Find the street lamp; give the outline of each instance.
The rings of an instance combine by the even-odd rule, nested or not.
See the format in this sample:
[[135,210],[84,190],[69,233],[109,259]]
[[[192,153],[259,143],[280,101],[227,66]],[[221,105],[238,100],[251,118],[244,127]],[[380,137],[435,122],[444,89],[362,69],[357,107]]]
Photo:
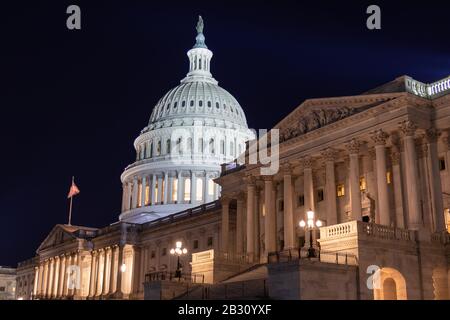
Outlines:
[[313,242],[312,233],[316,226],[318,228],[322,227],[322,222],[319,220],[315,220],[315,212],[310,209],[307,213],[307,221],[302,220],[298,223],[300,227],[305,229],[305,231],[309,231],[310,233],[310,246],[308,249],[308,258],[311,258],[316,257],[316,251],[314,247],[313,246]]
[[182,243],[181,241],[177,241],[176,243],[176,247],[171,249],[170,252],[171,255],[177,255],[177,268],[175,273],[175,277],[177,278],[181,278],[181,271],[180,256],[188,253],[186,248],[182,248]]

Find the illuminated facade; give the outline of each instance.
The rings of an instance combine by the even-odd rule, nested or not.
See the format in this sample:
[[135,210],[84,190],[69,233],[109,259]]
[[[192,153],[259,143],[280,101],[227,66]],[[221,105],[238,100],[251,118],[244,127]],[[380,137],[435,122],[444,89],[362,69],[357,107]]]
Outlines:
[[[343,97],[311,99],[304,102],[274,127],[280,131],[279,156],[280,170],[272,176],[261,175],[261,164],[249,164],[245,142],[252,138],[242,110],[234,98],[218,86],[208,70],[212,53],[204,45],[203,26],[199,22],[196,44],[189,52],[190,71],[180,85],[166,94],[154,108],[149,124],[135,141],[137,160],[122,173],[123,203],[119,221],[101,229],[63,225],[56,225],[37,251],[38,263],[35,269],[34,297],[42,299],[63,299],[224,298],[224,292],[237,294],[234,298],[314,299],[449,299],[450,221],[450,77],[428,85],[405,76],[362,94]],[[189,252],[180,258],[183,274],[188,274],[179,287],[169,276],[177,269],[177,259],[169,253],[179,240]],[[314,219],[322,221],[310,232],[299,224],[308,210],[314,211]],[[208,286],[209,297],[197,289],[186,295],[186,281],[194,287]],[[376,285],[370,288],[368,278],[378,269]],[[245,165],[238,165],[232,160],[244,152]],[[211,136],[195,131],[206,127]],[[201,284],[191,279],[201,277]]]

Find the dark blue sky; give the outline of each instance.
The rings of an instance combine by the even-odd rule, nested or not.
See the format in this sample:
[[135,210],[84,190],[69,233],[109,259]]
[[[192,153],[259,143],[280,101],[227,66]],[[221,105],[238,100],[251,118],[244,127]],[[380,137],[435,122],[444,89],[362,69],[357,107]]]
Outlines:
[[[176,1],[73,1],[18,1],[8,5],[2,3],[0,22],[0,97],[1,119],[0,132],[2,173],[0,183],[0,265],[14,265],[19,261],[33,256],[37,247],[55,224],[67,222],[68,202],[66,198],[72,174],[82,192],[74,200],[73,224],[100,227],[114,222],[119,215],[121,196],[120,175],[125,166],[134,160],[133,141],[145,125],[157,100],[184,77],[189,67],[186,52],[194,43],[196,18],[200,13],[205,21],[206,44],[214,53],[211,69],[219,84],[232,93],[240,103],[252,128],[270,128],[307,98],[357,94],[406,74],[426,83],[450,75],[449,7],[443,2],[428,1],[417,4],[407,1],[374,2],[370,1],[310,1],[306,4],[292,1]],[[366,6],[375,3],[382,8],[382,31],[369,31],[366,27]],[[71,4],[79,4],[82,11],[82,31],[69,31],[66,27],[66,7]]]

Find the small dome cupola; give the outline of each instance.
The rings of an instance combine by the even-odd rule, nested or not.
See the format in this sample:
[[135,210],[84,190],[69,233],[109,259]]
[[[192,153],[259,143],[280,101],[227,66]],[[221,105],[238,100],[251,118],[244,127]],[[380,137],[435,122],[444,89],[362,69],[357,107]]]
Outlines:
[[185,78],[180,82],[182,83],[196,81],[204,81],[216,84],[219,84],[212,76],[210,69],[210,62],[213,55],[212,51],[207,48],[205,41],[205,37],[203,33],[204,25],[203,19],[200,15],[196,28],[197,31],[196,42],[193,48],[187,52],[190,61],[189,72]]

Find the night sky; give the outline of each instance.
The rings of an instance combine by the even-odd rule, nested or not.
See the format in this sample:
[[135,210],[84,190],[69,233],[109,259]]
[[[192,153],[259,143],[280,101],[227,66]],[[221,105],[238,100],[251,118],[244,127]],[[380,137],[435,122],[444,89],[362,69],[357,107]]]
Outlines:
[[[167,91],[178,84],[188,71],[188,60],[186,53],[194,44],[196,22],[199,14],[204,17],[206,42],[214,54],[210,69],[220,85],[234,95],[244,109],[250,128],[270,128],[307,98],[351,95],[360,93],[405,74],[425,82],[431,82],[450,75],[449,7],[444,8],[444,2],[422,1],[421,5],[406,1],[391,1],[385,4],[379,1],[312,1],[307,4],[288,1],[209,1],[204,3],[186,0],[178,2],[134,1],[64,1],[2,2],[0,22],[0,137],[1,147],[0,214],[0,265],[15,266],[17,262],[34,256],[36,249],[55,224],[67,222],[68,208],[67,194],[73,174],[81,191],[74,199],[73,224],[94,227],[105,226],[117,220],[121,205],[120,175],[125,167],[135,159],[133,141],[147,123],[154,105]],[[382,11],[382,30],[371,31],[366,28],[366,7],[371,4],[379,4]],[[82,10],[81,31],[71,31],[66,28],[66,7],[71,4],[78,4]]]

